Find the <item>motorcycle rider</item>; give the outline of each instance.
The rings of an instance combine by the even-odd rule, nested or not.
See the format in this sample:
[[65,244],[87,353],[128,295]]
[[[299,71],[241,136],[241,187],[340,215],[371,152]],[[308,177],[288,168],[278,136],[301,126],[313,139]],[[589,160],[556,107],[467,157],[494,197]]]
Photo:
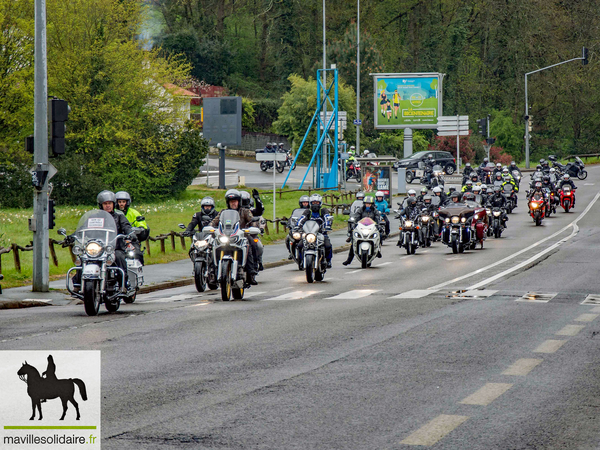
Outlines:
[[425,166],[424,168],[424,172],[426,180],[426,184],[430,184],[431,183],[431,179],[433,172],[433,168],[435,164],[435,161],[432,154],[427,154],[427,158],[424,162]]
[[135,256],[144,266],[144,256],[141,250],[141,242],[148,239],[150,231],[145,220],[138,221],[137,218],[142,216],[138,211],[130,207],[131,203],[131,198],[128,192],[124,191],[118,191],[115,195],[117,202],[117,207],[126,217],[132,227],[141,228],[136,233],[138,241],[133,243]]
[[450,197],[452,193],[456,191],[456,188],[454,186],[450,186],[447,194],[446,195],[447,199],[448,198]]
[[501,172],[497,172],[494,177],[493,180],[493,187],[498,186],[502,186],[502,185],[504,182],[504,180]]
[[463,193],[467,192],[471,192],[473,187],[473,183],[471,180],[467,180],[467,181],[463,187],[462,186],[461,192]]
[[428,195],[428,190],[426,186],[422,187],[420,191],[420,195],[417,196],[417,202],[422,202],[424,197],[424,196]]
[[467,162],[465,165],[463,173],[463,178],[462,183],[463,185],[466,181],[466,180],[471,178],[471,174],[474,173],[476,173],[474,169],[472,168],[471,163]]
[[495,176],[499,171],[501,174],[502,170],[502,164],[499,162],[497,162],[495,167],[493,171],[492,176],[495,177]]
[[390,223],[387,214],[391,211],[387,202],[384,198],[384,193],[381,191],[377,191],[375,197],[375,207],[380,213],[385,222],[385,234],[388,235],[390,234]]
[[553,167],[552,167],[549,172],[550,181],[556,185],[558,183],[559,179],[556,173],[556,169]]
[[439,206],[443,205],[446,202],[447,198],[446,194],[443,191],[441,187],[437,186],[432,189],[433,196],[434,195],[440,198],[439,202]]
[[503,225],[506,229],[506,223],[508,220],[508,216],[506,212],[507,200],[502,193],[502,189],[500,185],[494,186],[493,193],[487,200],[487,206],[491,208],[497,207],[502,208],[502,219]]
[[[251,211],[241,206],[241,193],[236,189],[229,189],[225,195],[225,199],[227,207],[219,212],[212,221],[211,225],[216,228],[219,224],[221,213],[226,210],[234,210],[238,211],[240,219],[240,230],[250,226],[253,217]],[[253,239],[248,239],[249,246],[245,269],[247,273],[247,282],[251,285],[257,285],[256,276],[258,273],[258,263],[256,255],[258,255],[257,246]]]
[[305,209],[309,208],[310,204],[309,200],[309,196],[305,195],[304,195],[299,198],[299,207]]
[[[302,209],[303,212],[310,207],[309,196],[305,195],[304,195],[299,198],[299,209]],[[291,239],[289,235],[290,234],[288,234],[285,239],[285,244],[288,251],[289,252],[288,259],[293,259],[293,257],[291,251]],[[288,227],[293,228],[291,227],[296,227],[294,226],[288,222]]]
[[517,166],[515,162],[516,161],[511,161],[510,166],[509,164],[508,169],[511,175],[513,175],[513,172],[516,171],[518,172],[518,175],[521,179],[522,177],[522,173],[520,169]]
[[[250,194],[246,191],[240,191],[242,198],[242,207],[250,210],[253,216],[254,221],[257,221],[257,224],[262,231],[262,227],[260,224],[260,218],[264,212],[264,206],[260,198],[260,196],[257,190],[253,189],[251,198]],[[262,254],[257,253],[258,267],[261,272],[263,269],[262,258]]]
[[544,159],[541,159],[540,162],[541,167],[541,171],[545,174],[549,174],[550,169],[549,162]]
[[301,229],[303,224],[308,220],[315,220],[321,224],[321,231],[324,236],[324,243],[326,259],[326,268],[332,268],[331,261],[333,252],[331,243],[327,233],[331,228],[333,217],[330,213],[329,209],[322,207],[322,196],[318,194],[312,194],[310,197],[310,208],[305,211],[303,215],[298,221],[297,228]]
[[215,203],[213,197],[208,196],[201,199],[201,211],[197,212],[193,215],[192,219],[183,233],[188,236],[191,236],[194,232],[194,231],[197,226],[200,233],[204,227],[209,225],[216,216],[217,212],[215,208]]
[[[375,206],[373,197],[370,196],[365,197],[363,206],[359,213],[354,216],[355,221],[353,222],[356,223],[366,217],[371,218],[375,223],[379,224],[381,219],[381,215]],[[345,266],[349,265],[352,261],[354,257],[354,250],[351,244],[347,260],[343,262],[344,267]],[[378,258],[382,257],[380,251],[377,256]]]
[[417,200],[415,197],[408,197],[407,200],[406,205],[403,209],[399,210],[397,218],[404,217],[410,219],[414,219],[420,212]]
[[453,204],[460,203],[461,199],[462,196],[460,192],[456,191],[455,191],[450,194],[446,203],[444,206],[452,206]]
[[[355,194],[356,200],[351,204],[350,209],[350,217],[357,213],[363,206],[363,200],[365,196],[364,192],[360,191]],[[352,238],[352,233],[353,225],[349,220],[348,225],[347,237],[346,242],[351,242]]]
[[573,203],[572,207],[576,206],[575,205],[576,198],[575,197],[575,192],[577,188],[574,183],[570,178],[570,174],[564,174],[561,180],[560,179],[557,185],[557,190],[561,190],[565,185],[569,185],[570,186],[573,193]]

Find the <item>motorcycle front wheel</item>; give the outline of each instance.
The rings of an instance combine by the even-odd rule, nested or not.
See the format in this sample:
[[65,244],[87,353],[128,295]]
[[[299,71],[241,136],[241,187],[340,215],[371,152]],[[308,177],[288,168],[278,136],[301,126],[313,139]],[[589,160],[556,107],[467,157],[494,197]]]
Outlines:
[[243,299],[244,294],[244,290],[243,288],[239,289],[237,288],[233,288],[232,290],[232,294],[234,299],[239,300]]
[[536,226],[540,226],[542,222],[542,219],[540,217],[536,217],[538,218],[535,218],[535,222]]
[[361,253],[361,265],[362,269],[366,269],[368,266],[368,253],[365,251]]
[[107,311],[113,313],[117,311],[119,309],[120,305],[120,300],[116,300],[118,301],[105,302],[105,307]]
[[198,292],[204,292],[206,289],[206,278],[204,272],[204,264],[201,262],[196,262],[194,265],[194,278],[195,286]]
[[282,173],[284,170],[284,164],[281,162],[277,162],[276,165],[276,169],[277,173]]
[[314,255],[306,255],[305,269],[306,277],[308,283],[313,283],[314,279],[313,280],[314,270]]
[[222,301],[230,301],[232,288],[231,283],[231,277],[230,273],[231,269],[230,262],[231,261],[227,260],[222,262],[222,273],[220,283],[221,291],[221,295]]
[[567,201],[565,201],[563,207],[565,211],[565,213],[568,213],[570,209],[570,203],[567,199]]
[[581,180],[585,180],[587,177],[587,171],[583,170],[582,170],[578,172],[577,177]]
[[134,303],[136,299],[138,290],[136,287],[136,290],[134,294],[130,296],[126,297],[123,298],[124,302],[128,304]]
[[452,236],[452,240],[451,245],[453,253],[455,254],[459,252],[459,245],[457,239],[456,235]]
[[91,316],[95,316],[98,314],[100,303],[99,280],[85,280],[83,284],[84,307],[87,315]]

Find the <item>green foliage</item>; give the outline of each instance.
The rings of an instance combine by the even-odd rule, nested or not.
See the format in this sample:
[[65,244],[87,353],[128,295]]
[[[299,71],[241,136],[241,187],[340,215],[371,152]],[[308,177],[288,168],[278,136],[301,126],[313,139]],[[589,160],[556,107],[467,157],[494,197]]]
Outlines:
[[242,97],[242,129],[249,131],[254,131],[255,125],[255,114],[254,103],[250,98]]
[[[379,156],[388,155],[394,156],[400,159],[404,157],[404,130],[388,130],[378,133],[378,136],[372,138],[368,138],[361,142],[361,147],[373,152]],[[416,131],[413,134],[413,152],[417,152],[427,150],[429,146],[429,142],[428,141],[422,132]]]
[[[283,103],[278,112],[279,118],[273,125],[276,132],[287,137],[288,141],[292,143],[293,149],[298,149],[316,111],[317,105],[317,82],[311,78],[306,80],[297,75],[290,75],[289,80],[292,87],[283,97]],[[352,106],[356,102],[354,90],[340,82],[338,89],[338,96],[339,110],[348,110],[348,122],[353,121]],[[316,138],[316,120],[310,131],[300,157],[302,161],[308,161],[312,155],[312,146],[317,143]]]
[[505,149],[503,150],[512,156],[514,160],[519,161],[523,159],[524,155],[522,148],[523,144],[524,124],[514,124],[512,114],[507,111],[499,111],[493,110],[490,124],[491,136],[496,138],[495,146]]

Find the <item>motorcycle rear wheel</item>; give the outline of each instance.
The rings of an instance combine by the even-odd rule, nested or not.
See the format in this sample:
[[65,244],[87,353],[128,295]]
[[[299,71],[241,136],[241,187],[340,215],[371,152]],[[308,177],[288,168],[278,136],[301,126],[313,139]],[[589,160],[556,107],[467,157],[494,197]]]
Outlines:
[[88,316],[96,316],[99,311],[100,301],[99,284],[99,280],[85,280],[83,283],[84,308]]
[[199,292],[204,292],[206,289],[206,280],[204,272],[204,264],[201,262],[196,262],[194,265],[194,279],[196,290]]
[[230,261],[227,260],[222,262],[222,273],[220,283],[221,291],[221,295],[222,301],[230,301],[232,288],[231,283],[231,277],[230,272],[231,270]]
[[306,277],[308,283],[313,283],[314,279],[313,277],[314,273],[314,256],[312,255],[306,255],[305,269]]
[[581,170],[577,175],[577,177],[581,180],[585,180],[587,177],[587,171],[583,170]]
[[406,179],[406,183],[410,184],[413,181],[414,177],[413,173],[407,170],[405,178]]
[[263,171],[267,171],[268,169],[268,165],[266,161],[262,161],[260,164],[260,169]]

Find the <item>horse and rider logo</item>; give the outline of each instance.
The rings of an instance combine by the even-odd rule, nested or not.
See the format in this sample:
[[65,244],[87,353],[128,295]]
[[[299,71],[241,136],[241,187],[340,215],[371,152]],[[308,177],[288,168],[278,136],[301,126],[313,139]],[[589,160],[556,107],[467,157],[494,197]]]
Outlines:
[[31,399],[32,410],[32,414],[29,420],[34,420],[37,408],[39,415],[38,420],[42,420],[42,413],[41,404],[47,400],[59,398],[62,402],[63,412],[59,420],[64,420],[67,410],[69,401],[74,406],[77,414],[76,420],[80,420],[79,406],[74,397],[76,384],[79,389],[80,395],[85,402],[87,399],[87,393],[85,383],[79,378],[57,379],[55,374],[56,368],[52,355],[48,355],[48,359],[47,369],[41,375],[36,368],[25,361],[17,373],[20,379],[27,384],[27,393]]

